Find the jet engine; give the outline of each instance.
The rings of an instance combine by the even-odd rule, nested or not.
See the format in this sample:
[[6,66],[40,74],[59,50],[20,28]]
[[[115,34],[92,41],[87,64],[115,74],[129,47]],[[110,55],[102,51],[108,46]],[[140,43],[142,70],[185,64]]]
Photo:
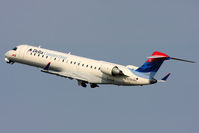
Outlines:
[[100,69],[102,73],[103,72],[105,74],[113,76],[121,75],[125,75],[123,73],[118,67],[111,64],[103,64]]

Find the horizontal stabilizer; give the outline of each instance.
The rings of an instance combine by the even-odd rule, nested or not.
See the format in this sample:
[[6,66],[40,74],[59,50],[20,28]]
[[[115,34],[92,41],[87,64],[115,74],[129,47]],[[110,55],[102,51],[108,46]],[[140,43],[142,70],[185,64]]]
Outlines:
[[188,60],[177,58],[168,56],[168,55],[161,53],[157,51],[155,52],[154,53],[152,56],[146,58],[153,59],[157,59],[166,58],[168,61],[170,59],[180,61],[191,63],[196,63],[196,62]]
[[164,56],[159,55],[161,56],[151,56],[146,58],[150,58],[155,59],[158,58],[168,58]]
[[171,59],[180,61],[192,63],[196,63],[196,62],[188,60],[182,59],[171,57],[169,58]]

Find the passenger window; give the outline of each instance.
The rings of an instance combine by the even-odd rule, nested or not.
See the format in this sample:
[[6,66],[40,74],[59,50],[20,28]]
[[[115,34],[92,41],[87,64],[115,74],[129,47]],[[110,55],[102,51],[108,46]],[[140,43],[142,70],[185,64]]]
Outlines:
[[34,53],[34,57],[36,54],[37,53]]
[[76,64],[76,62],[73,63]]
[[72,61],[69,63],[72,64]]
[[89,65],[85,66],[88,67],[88,66]]
[[81,65],[84,66],[84,64]]
[[49,56],[46,56],[46,60],[48,57]]
[[29,54],[32,55],[32,53]]
[[78,63],[78,67],[80,64],[81,63]]
[[92,67],[93,66],[89,67],[92,68]]
[[53,59],[56,60],[56,58]]
[[64,62],[64,59],[61,61]]
[[38,58],[40,55],[41,54],[38,54]]
[[96,69],[96,68],[97,67],[93,68]]

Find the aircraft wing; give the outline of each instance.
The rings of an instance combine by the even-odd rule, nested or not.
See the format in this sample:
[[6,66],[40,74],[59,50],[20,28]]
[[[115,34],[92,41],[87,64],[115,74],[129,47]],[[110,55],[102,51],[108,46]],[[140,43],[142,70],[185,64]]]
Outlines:
[[41,72],[42,72],[55,75],[58,76],[67,78],[71,79],[75,79],[88,82],[93,83],[97,82],[95,81],[98,80],[98,77],[94,76],[88,75],[86,73],[74,72],[73,72],[69,70],[56,71],[50,70],[49,71],[50,63],[48,63]]
[[79,80],[86,81],[88,82],[87,78],[84,77],[76,73],[74,73],[67,71],[63,71],[59,72],[48,70],[41,70],[41,72],[42,72],[55,75],[58,76],[67,78],[71,79],[75,79]]

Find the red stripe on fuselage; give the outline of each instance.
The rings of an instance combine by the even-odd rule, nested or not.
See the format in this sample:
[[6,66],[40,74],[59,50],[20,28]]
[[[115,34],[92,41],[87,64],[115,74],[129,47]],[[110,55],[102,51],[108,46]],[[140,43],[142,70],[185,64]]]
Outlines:
[[16,54],[12,54],[13,57],[16,57]]

